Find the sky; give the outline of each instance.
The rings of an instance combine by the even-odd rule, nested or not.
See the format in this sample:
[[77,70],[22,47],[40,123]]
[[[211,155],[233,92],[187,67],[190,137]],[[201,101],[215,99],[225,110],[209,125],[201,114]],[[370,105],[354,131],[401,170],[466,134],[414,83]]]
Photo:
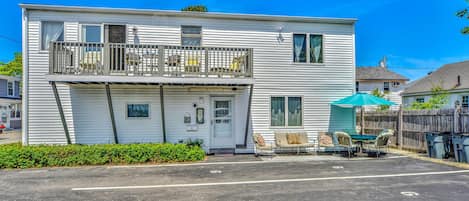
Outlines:
[[179,10],[186,5],[201,4],[206,5],[209,11],[216,12],[284,15],[299,16],[328,17],[340,17],[355,18],[359,20],[356,25],[356,60],[357,66],[377,66],[380,59],[385,55],[388,59],[388,65],[389,69],[415,80],[438,68],[447,63],[469,60],[469,35],[459,34],[463,26],[469,26],[469,21],[455,17],[455,13],[459,10],[469,6],[465,0],[327,0],[239,0],[235,1],[221,0],[116,0],[33,0],[22,1],[12,0],[2,0],[0,4],[0,22],[2,29],[0,29],[0,61],[7,62],[13,58],[13,52],[21,52],[21,10],[17,4],[22,3],[31,3],[64,5],[154,9],[171,10]]

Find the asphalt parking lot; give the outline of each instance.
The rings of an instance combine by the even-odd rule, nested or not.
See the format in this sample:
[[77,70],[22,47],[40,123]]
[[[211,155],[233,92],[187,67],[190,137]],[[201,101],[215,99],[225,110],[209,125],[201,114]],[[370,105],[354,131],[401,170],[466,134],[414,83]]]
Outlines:
[[159,166],[116,166],[65,168],[32,169],[26,170],[6,170],[0,171],[0,200],[363,200],[467,200],[469,196],[469,170],[465,170],[404,157],[396,157],[376,160],[348,160],[322,161],[318,160],[292,161],[247,161]]

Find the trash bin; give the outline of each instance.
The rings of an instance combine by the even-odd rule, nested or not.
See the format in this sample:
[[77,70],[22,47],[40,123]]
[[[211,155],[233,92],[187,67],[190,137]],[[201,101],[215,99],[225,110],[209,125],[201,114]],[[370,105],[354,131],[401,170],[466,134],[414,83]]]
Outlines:
[[456,161],[460,162],[469,163],[469,134],[459,134],[457,135],[453,135],[452,137],[453,147],[455,154]]
[[451,138],[451,134],[449,133],[437,132],[427,132],[425,134],[427,145],[427,152],[428,156],[432,158],[436,158],[440,159],[447,158],[450,153],[451,141],[450,143]]

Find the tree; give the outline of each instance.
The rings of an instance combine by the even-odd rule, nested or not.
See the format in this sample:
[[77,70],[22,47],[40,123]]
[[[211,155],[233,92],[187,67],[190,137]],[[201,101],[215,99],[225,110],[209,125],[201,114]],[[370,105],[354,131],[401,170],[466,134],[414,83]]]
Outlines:
[[[374,89],[371,93],[371,95],[375,96],[379,98],[385,98],[386,94],[385,93],[381,93],[381,91],[378,88]],[[384,111],[389,110],[389,106],[387,105],[381,105],[379,106],[378,107],[378,111]]]
[[15,76],[21,76],[22,72],[22,54],[20,53],[15,53],[14,55],[14,59],[7,63],[4,63],[0,62],[0,75]]
[[443,89],[439,84],[438,86],[434,86],[431,90],[432,90],[432,94],[430,98],[427,102],[413,102],[409,109],[414,110],[424,110],[439,109],[441,108],[448,103],[449,99],[449,96],[447,91]]
[[189,5],[189,6],[182,8],[181,11],[185,11],[200,12],[208,12],[208,10],[206,6],[204,5]]
[[[469,19],[469,7],[466,7],[466,8],[457,12],[456,15],[457,17],[462,18]],[[464,34],[469,34],[469,26],[467,26],[465,27],[460,31]],[[469,0],[466,0],[467,3],[469,3]]]

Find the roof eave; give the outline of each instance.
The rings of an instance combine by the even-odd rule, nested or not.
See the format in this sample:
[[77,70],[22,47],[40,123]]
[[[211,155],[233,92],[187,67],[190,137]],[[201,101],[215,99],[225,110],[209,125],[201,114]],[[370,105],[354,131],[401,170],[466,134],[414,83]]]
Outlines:
[[249,14],[221,13],[211,12],[207,13],[164,10],[140,9],[119,8],[97,7],[71,6],[48,5],[42,4],[19,4],[20,7],[29,10],[59,11],[68,12],[76,12],[99,13],[108,13],[131,14],[142,15],[165,16],[190,17],[208,18],[227,19],[249,20],[268,21],[297,22],[316,23],[345,24],[354,25],[357,19],[353,18],[327,18],[313,17],[291,16],[271,15]]

